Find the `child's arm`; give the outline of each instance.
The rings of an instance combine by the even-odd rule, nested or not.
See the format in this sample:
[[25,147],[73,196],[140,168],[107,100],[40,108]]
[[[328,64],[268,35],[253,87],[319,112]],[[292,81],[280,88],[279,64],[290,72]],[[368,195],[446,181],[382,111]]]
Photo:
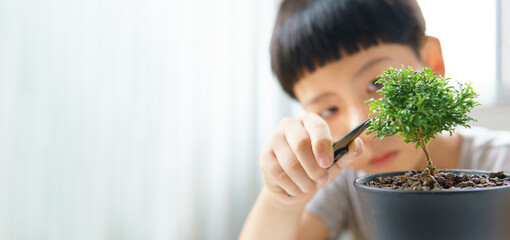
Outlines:
[[268,147],[261,155],[260,160],[261,172],[264,186],[252,210],[245,223],[239,239],[297,239],[302,237],[320,239],[327,238],[328,230],[322,222],[311,214],[305,211],[305,207],[319,189],[331,183],[340,173],[343,168],[361,152],[360,140],[353,141],[348,149],[358,149],[354,151],[350,151],[335,164],[328,169],[333,160],[332,140],[327,123],[316,114],[310,113],[300,118],[287,118],[281,121],[279,128],[272,137]]
[[328,234],[328,230],[324,224],[317,218],[304,210],[304,205],[299,205],[287,204],[272,200],[268,191],[264,186],[245,224],[241,233],[240,239],[325,239]]

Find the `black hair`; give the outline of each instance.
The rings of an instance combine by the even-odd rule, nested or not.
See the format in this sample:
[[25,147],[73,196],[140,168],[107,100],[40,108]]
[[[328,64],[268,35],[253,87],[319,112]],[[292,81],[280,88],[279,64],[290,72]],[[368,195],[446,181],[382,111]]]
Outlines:
[[293,88],[305,71],[312,72],[328,63],[339,60],[344,52],[348,55],[356,53],[363,49],[382,43],[396,43],[408,45],[418,54],[425,35],[425,24],[422,13],[415,0],[284,0],[280,6],[273,32],[270,48],[271,62],[272,69],[284,91],[292,97],[296,98]]

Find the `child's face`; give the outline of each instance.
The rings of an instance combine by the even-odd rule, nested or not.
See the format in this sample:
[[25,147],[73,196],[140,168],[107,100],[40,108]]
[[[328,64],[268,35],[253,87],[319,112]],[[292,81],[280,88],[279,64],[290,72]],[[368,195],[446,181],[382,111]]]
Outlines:
[[[324,118],[330,127],[331,134],[334,140],[338,139],[369,117],[369,110],[368,105],[365,101],[372,98],[377,98],[381,96],[375,91],[382,87],[375,84],[376,77],[390,67],[412,66],[416,70],[424,67],[419,59],[409,46],[397,44],[380,44],[326,65],[311,73],[306,73],[295,86],[294,90],[297,98],[306,110],[318,114]],[[420,149],[415,149],[414,144],[405,144],[400,137],[395,136],[382,139],[372,139],[375,134],[369,135],[363,134],[359,137],[364,141],[364,154],[350,165],[354,168],[373,173],[408,170],[417,168],[423,164],[423,155]]]

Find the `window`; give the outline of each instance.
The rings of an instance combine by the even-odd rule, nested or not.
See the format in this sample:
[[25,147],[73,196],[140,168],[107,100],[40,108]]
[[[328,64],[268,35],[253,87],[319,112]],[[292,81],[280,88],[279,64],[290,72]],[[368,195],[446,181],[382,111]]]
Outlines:
[[498,100],[502,103],[510,103],[510,1],[502,0],[497,0],[497,10],[496,14],[497,18],[497,41],[496,39],[497,47],[497,67],[498,91]]
[[497,34],[496,7],[496,1],[464,0],[465,1],[451,0],[418,0],[426,21],[427,27],[426,34],[437,37],[441,42],[446,68],[446,76],[460,82],[472,82],[475,89],[480,94],[479,101],[485,106],[494,104],[499,101],[496,94],[498,81],[497,82],[496,39]]

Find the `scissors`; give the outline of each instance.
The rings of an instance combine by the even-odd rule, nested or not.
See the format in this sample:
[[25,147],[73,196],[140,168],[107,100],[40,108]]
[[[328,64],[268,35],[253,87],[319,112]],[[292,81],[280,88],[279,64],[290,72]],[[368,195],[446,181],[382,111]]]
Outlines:
[[369,118],[357,126],[339,140],[333,144],[334,156],[334,161],[332,165],[337,162],[340,158],[348,152],[348,145],[362,133],[370,124],[369,120],[371,119]]

